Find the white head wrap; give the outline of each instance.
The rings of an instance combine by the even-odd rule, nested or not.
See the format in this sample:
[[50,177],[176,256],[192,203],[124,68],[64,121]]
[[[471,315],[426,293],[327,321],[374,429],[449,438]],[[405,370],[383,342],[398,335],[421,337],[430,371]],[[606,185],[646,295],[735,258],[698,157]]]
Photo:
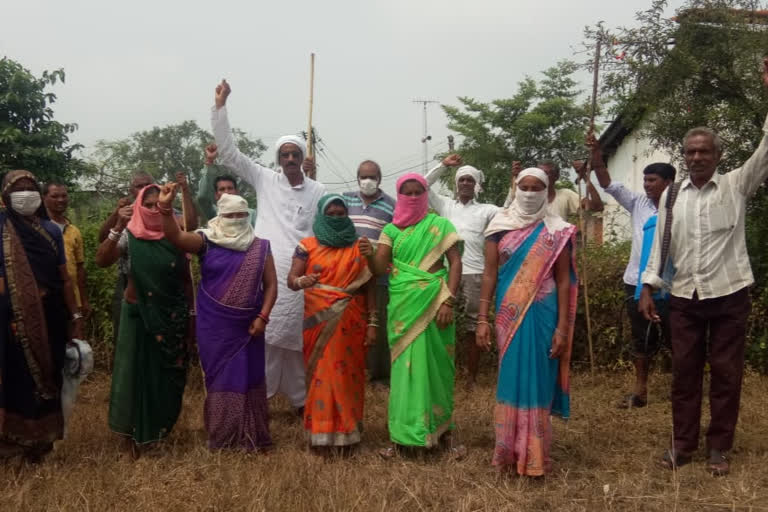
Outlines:
[[[500,211],[490,222],[484,234],[488,236],[498,232],[523,229],[543,219],[546,227],[551,233],[571,226],[558,216],[550,212],[546,197],[540,208],[536,212],[528,214],[519,206],[520,192],[518,190],[512,203],[506,208]],[[525,177],[532,176],[540,180],[546,186],[542,192],[546,194],[549,181],[547,173],[538,168],[529,168],[520,172],[516,179],[516,184]]]
[[306,156],[307,150],[305,141],[300,137],[293,135],[286,135],[279,138],[276,143],[276,155],[275,164],[277,168],[278,172],[282,172],[282,168],[279,163],[280,161],[280,151],[282,146],[286,144],[293,144],[298,147],[302,154],[302,161]]
[[484,175],[482,171],[474,167],[469,165],[461,166],[456,172],[455,181],[457,188],[459,180],[462,176],[470,176],[474,179],[475,183],[474,194],[475,192],[475,199],[483,191],[482,186],[484,179]]
[[218,215],[209,221],[207,228],[197,230],[204,235],[208,240],[222,247],[238,251],[245,251],[249,248],[255,237],[254,232],[247,215],[241,218],[227,218],[222,216],[223,214],[238,213],[249,213],[247,202],[241,196],[223,193],[217,203]]

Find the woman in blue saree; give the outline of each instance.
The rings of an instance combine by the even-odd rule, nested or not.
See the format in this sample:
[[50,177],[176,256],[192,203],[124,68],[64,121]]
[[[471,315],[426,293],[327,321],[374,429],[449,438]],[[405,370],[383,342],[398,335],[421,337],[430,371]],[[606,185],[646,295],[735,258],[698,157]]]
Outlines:
[[477,341],[481,348],[490,349],[491,339],[488,317],[493,294],[496,307],[495,325],[499,354],[499,370],[494,418],[496,437],[493,465],[505,470],[515,469],[519,475],[542,476],[551,469],[550,449],[552,438],[550,415],[568,418],[570,411],[568,373],[576,305],[577,286],[573,254],[575,228],[550,212],[547,203],[548,178],[541,169],[525,169],[517,176],[515,201],[493,219],[486,230],[485,269],[478,314]]

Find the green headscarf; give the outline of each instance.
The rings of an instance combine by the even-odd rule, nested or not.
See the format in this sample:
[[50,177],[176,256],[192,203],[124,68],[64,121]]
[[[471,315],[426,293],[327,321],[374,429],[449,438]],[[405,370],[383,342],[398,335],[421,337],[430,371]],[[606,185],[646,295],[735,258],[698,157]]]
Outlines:
[[338,248],[351,246],[356,241],[358,237],[352,221],[348,216],[340,217],[332,217],[325,214],[326,210],[331,203],[340,203],[348,213],[348,208],[346,202],[342,196],[338,194],[327,194],[320,199],[318,203],[318,208],[313,227],[315,236],[322,245]]

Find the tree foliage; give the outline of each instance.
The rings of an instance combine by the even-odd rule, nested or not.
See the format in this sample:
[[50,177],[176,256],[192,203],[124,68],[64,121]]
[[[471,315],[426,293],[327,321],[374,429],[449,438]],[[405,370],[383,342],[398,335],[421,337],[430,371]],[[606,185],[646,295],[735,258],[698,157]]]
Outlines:
[[[92,162],[95,170],[91,177],[97,191],[109,193],[126,189],[129,184],[131,174],[138,171],[148,172],[159,182],[175,180],[175,172],[182,171],[186,172],[193,189],[197,186],[204,159],[204,147],[213,141],[213,136],[198,126],[196,122],[191,120],[163,127],[155,127],[149,130],[135,133],[127,138],[111,141],[100,140],[96,143]],[[239,149],[250,158],[258,158],[266,148],[262,140],[249,138],[242,130],[234,129],[233,133]]]
[[0,174],[12,169],[26,169],[34,173],[42,182],[53,178],[72,183],[85,168],[85,163],[72,155],[82,146],[70,143],[69,137],[77,128],[76,124],[61,123],[54,120],[54,112],[52,106],[56,100],[56,95],[48,89],[58,82],[64,82],[66,76],[62,68],[51,72],[45,70],[39,78],[35,76],[20,64],[8,58],[1,58],[0,63]]
[[524,167],[534,165],[537,160],[552,159],[562,166],[569,166],[573,158],[583,155],[585,131],[589,120],[589,107],[579,99],[581,94],[573,75],[578,67],[574,62],[563,61],[543,72],[543,77],[539,82],[528,76],[519,83],[517,93],[510,98],[485,103],[466,97],[459,97],[461,107],[442,105],[449,120],[448,127],[457,132],[463,137],[458,149],[465,161],[484,171],[486,178],[485,191],[481,199],[499,204],[506,196],[509,184],[511,163],[516,160],[522,161]]

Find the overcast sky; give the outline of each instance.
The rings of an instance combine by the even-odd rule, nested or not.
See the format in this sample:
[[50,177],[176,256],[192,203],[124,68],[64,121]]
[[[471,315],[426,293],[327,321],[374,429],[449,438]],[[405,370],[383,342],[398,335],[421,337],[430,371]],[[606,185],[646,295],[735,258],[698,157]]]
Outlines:
[[[602,20],[611,27],[633,23],[635,11],[649,8],[651,0],[519,0],[429,1],[423,0],[207,1],[136,0],[121,2],[86,0],[5,2],[2,9],[3,27],[0,31],[0,51],[37,74],[46,69],[65,68],[67,84],[54,88],[59,98],[54,108],[57,120],[80,124],[73,139],[90,147],[96,140],[123,138],[134,132],[192,119],[208,130],[214,86],[225,77],[234,89],[228,103],[231,124],[272,145],[280,134],[301,132],[307,128],[310,52],[316,52],[314,125],[330,154],[320,157],[319,180],[331,183],[352,179],[358,162],[370,158],[380,162],[386,173],[416,166],[422,161],[422,109],[412,101],[420,97],[454,105],[458,95],[486,101],[513,96],[517,82],[566,58],[585,59],[572,53],[580,46],[584,27]],[[428,108],[429,133],[434,137],[429,153],[446,149],[447,123],[438,104]],[[683,1],[671,0],[670,16]],[[384,182],[390,191],[394,177]]]

